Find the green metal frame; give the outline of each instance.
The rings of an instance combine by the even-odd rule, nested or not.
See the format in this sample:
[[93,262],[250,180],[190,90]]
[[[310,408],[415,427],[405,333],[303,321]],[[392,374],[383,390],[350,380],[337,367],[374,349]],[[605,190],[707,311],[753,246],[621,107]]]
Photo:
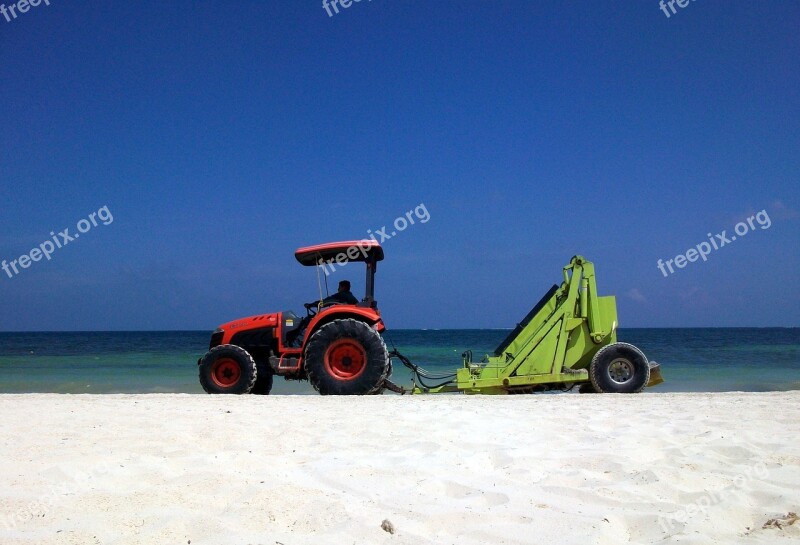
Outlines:
[[524,393],[546,386],[555,386],[589,382],[588,368],[594,355],[604,346],[616,342],[617,312],[615,296],[598,296],[593,264],[581,256],[574,256],[563,270],[564,279],[561,286],[499,356],[486,356],[482,362],[472,362],[465,356],[464,366],[457,371],[455,383],[430,389],[415,386],[411,393],[461,392],[471,394],[497,394]]

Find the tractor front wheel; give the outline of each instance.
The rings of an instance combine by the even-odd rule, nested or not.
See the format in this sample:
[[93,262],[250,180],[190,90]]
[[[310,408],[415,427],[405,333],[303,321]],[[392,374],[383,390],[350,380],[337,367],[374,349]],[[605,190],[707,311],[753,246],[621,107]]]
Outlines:
[[251,394],[262,395],[268,395],[273,387],[274,372],[269,363],[265,361],[256,361],[257,373],[257,379],[253,387],[250,392]]
[[241,347],[233,345],[221,345],[211,349],[200,361],[199,370],[199,377],[201,385],[206,392],[212,394],[245,394],[251,391],[256,382],[257,376],[256,364],[251,355]]
[[590,365],[590,376],[591,384],[597,393],[638,393],[642,391],[649,381],[650,371],[648,360],[641,350],[628,343],[618,342],[603,347],[596,353]]
[[384,383],[390,371],[390,365],[387,348],[378,332],[364,322],[352,319],[339,319],[324,325],[311,336],[305,351],[305,367],[309,380],[315,389],[322,395],[363,395],[380,393],[383,389]]

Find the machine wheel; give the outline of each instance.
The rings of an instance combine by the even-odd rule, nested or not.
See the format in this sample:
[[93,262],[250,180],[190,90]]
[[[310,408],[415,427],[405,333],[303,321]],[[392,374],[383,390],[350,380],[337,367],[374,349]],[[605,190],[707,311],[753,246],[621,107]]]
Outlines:
[[593,389],[599,393],[640,393],[649,381],[650,370],[647,358],[639,348],[627,343],[619,342],[602,347],[595,355],[590,365],[590,378]]
[[268,395],[273,387],[274,372],[269,363],[261,361],[256,362],[257,374],[256,381],[250,393],[258,395]]
[[324,325],[313,334],[305,350],[304,364],[310,382],[321,395],[363,395],[380,393],[383,389],[384,382],[390,371],[390,365],[387,348],[379,333],[364,322],[352,319],[339,319]]
[[199,367],[199,377],[201,385],[206,392],[212,394],[246,394],[252,390],[257,380],[257,370],[255,362],[250,354],[241,347],[233,345],[220,345],[212,349],[201,359]]

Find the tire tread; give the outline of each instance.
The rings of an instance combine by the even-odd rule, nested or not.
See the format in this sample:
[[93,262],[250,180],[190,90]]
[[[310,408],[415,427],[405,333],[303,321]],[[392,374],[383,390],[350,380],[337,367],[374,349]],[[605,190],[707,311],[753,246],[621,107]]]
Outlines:
[[645,370],[645,379],[640,386],[628,393],[640,393],[646,386],[649,381],[650,371],[648,360],[644,353],[637,347],[631,344],[623,342],[617,342],[602,347],[594,356],[589,367],[590,380],[592,385],[596,392],[601,393],[618,393],[612,392],[602,386],[603,381],[600,375],[601,367],[599,363],[608,351],[623,348],[631,350],[640,355],[644,362]]
[[249,365],[252,371],[250,379],[241,392],[236,392],[236,394],[245,394],[251,392],[257,380],[258,371],[256,362],[248,351],[236,345],[224,344],[213,348],[202,358],[199,367],[199,377],[201,385],[206,392],[210,394],[230,393],[232,392],[220,392],[218,388],[209,382],[206,376],[205,366],[210,363],[219,352],[232,351],[242,358],[247,365]]
[[[319,349],[323,355],[326,343],[339,338],[356,338],[360,331],[366,330],[368,335],[379,342],[384,360],[380,373],[376,381],[366,391],[356,393],[356,395],[372,395],[382,393],[385,381],[391,373],[391,366],[386,345],[381,335],[366,323],[352,318],[346,318],[332,321],[322,326],[311,337],[306,347],[304,359],[304,364],[309,381],[317,392],[323,395],[328,395],[329,393],[323,383],[325,378],[322,363],[309,359],[317,357],[316,353]],[[367,366],[371,359],[368,354]]]

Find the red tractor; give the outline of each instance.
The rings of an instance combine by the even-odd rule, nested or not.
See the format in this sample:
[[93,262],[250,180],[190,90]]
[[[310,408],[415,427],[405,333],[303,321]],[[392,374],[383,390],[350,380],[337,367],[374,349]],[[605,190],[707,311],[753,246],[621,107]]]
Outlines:
[[366,266],[366,292],[363,300],[355,304],[317,302],[306,304],[306,316],[301,318],[291,311],[278,312],[247,317],[224,324],[213,332],[208,353],[198,361],[200,382],[206,393],[269,394],[275,374],[295,381],[307,379],[321,395],[378,394],[391,385],[386,381],[392,372],[389,355],[381,334],[385,328],[374,297],[374,278],[378,261],[384,258],[383,250],[376,240],[362,240],[330,243],[297,249],[294,256],[304,266],[335,267],[351,262],[364,262]]

